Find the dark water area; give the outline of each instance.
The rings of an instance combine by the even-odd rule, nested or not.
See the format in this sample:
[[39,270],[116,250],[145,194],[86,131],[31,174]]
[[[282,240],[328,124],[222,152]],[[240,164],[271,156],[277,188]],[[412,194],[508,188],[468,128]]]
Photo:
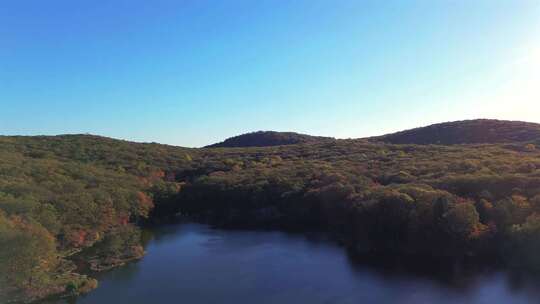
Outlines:
[[146,247],[147,255],[141,260],[107,272],[98,274],[99,288],[85,296],[50,303],[100,304],[105,303],[189,303],[193,304],[206,303],[311,303],[405,303],[540,303],[540,279],[500,270],[485,269],[474,269],[468,265],[403,264],[399,262],[388,263],[379,261],[373,262],[351,258],[344,249],[320,236],[309,236],[279,232],[217,230],[200,224],[179,224],[154,228],[145,232],[150,239]]

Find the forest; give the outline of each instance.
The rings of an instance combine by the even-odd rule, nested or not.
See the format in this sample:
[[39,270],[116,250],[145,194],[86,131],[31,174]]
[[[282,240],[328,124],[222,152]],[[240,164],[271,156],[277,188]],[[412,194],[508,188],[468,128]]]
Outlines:
[[261,131],[249,133],[229,138],[222,142],[206,146],[207,148],[230,147],[251,147],[274,146],[295,144],[315,142],[319,142],[327,140],[331,140],[334,138],[326,137],[314,136],[292,132]]
[[[510,122],[487,122],[490,129],[515,127],[505,142],[477,142],[447,145],[421,142],[395,144],[373,139],[328,139],[259,147],[229,147],[185,148],[153,143],[137,143],[91,135],[27,136],[0,136],[0,302],[14,299],[25,302],[61,294],[81,294],[96,288],[98,283],[94,278],[78,272],[75,262],[82,252],[89,267],[95,270],[105,270],[144,256],[143,242],[139,229],[142,225],[155,225],[182,216],[226,228],[320,230],[331,234],[349,249],[361,254],[401,254],[447,258],[475,257],[481,259],[494,259],[512,267],[540,271],[540,194],[540,135]],[[430,143],[440,143],[441,139],[431,134]],[[460,131],[468,135],[466,125]]]
[[474,120],[469,120],[441,123],[423,127],[398,132],[370,138],[371,141],[379,141],[397,144],[462,144],[485,143],[503,143],[522,142],[538,140],[540,131],[540,124],[518,121],[508,121],[489,119],[476,119]]

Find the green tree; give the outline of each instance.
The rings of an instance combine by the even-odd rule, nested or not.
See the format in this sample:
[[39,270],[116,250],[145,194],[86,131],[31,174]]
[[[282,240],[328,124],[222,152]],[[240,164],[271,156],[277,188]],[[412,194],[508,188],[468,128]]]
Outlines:
[[463,240],[468,238],[475,230],[479,224],[479,215],[474,205],[469,202],[455,204],[452,208],[443,214],[443,227],[446,232],[453,236]]
[[9,285],[21,288],[29,288],[46,283],[50,275],[50,271],[56,265],[57,259],[55,240],[49,232],[38,223],[33,223],[20,217],[14,216],[7,218],[4,214],[0,213],[0,249],[0,280]]

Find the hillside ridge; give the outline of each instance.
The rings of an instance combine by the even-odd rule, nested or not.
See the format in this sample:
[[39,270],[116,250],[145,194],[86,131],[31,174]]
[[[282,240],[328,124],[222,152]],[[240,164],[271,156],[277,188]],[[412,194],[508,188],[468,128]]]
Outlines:
[[262,131],[256,131],[235,136],[228,138],[221,142],[205,146],[205,148],[232,147],[259,147],[272,146],[296,144],[333,140],[333,138],[319,136],[315,136],[293,132]]
[[367,139],[373,142],[382,142],[394,144],[440,144],[444,145],[465,144],[502,143],[509,143],[535,141],[540,140],[540,124],[528,122],[490,119],[474,119],[439,123],[426,126],[368,138]]

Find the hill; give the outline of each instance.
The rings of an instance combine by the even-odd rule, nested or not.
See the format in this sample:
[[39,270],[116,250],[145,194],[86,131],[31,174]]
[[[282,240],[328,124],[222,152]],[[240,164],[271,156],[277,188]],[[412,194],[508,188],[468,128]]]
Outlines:
[[256,132],[248,133],[229,138],[222,142],[206,146],[206,148],[229,147],[260,147],[308,143],[332,140],[332,138],[328,137],[313,136],[291,132],[260,131],[259,131]]
[[413,129],[371,138],[368,140],[397,144],[441,144],[445,145],[462,144],[499,143],[509,143],[535,141],[540,140],[540,124],[525,122],[482,119],[476,120],[468,120],[442,123]]
[[173,218],[178,214],[222,227],[293,229],[299,231],[330,231],[351,250],[358,253],[413,254],[457,258],[467,255],[482,258],[495,256],[509,263],[516,263],[526,269],[540,269],[540,257],[536,254],[540,248],[540,150],[531,144],[455,145],[397,145],[361,140],[319,141],[274,147],[250,147],[210,149],[193,149],[150,143],[137,143],[90,135],[66,135],[62,136],[0,136],[0,273],[0,303],[13,298],[12,293],[25,295],[23,299],[37,299],[60,293],[81,294],[98,286],[90,276],[79,274],[74,259],[94,270],[104,270],[143,256],[145,244],[139,226],[149,223],[157,223]]

